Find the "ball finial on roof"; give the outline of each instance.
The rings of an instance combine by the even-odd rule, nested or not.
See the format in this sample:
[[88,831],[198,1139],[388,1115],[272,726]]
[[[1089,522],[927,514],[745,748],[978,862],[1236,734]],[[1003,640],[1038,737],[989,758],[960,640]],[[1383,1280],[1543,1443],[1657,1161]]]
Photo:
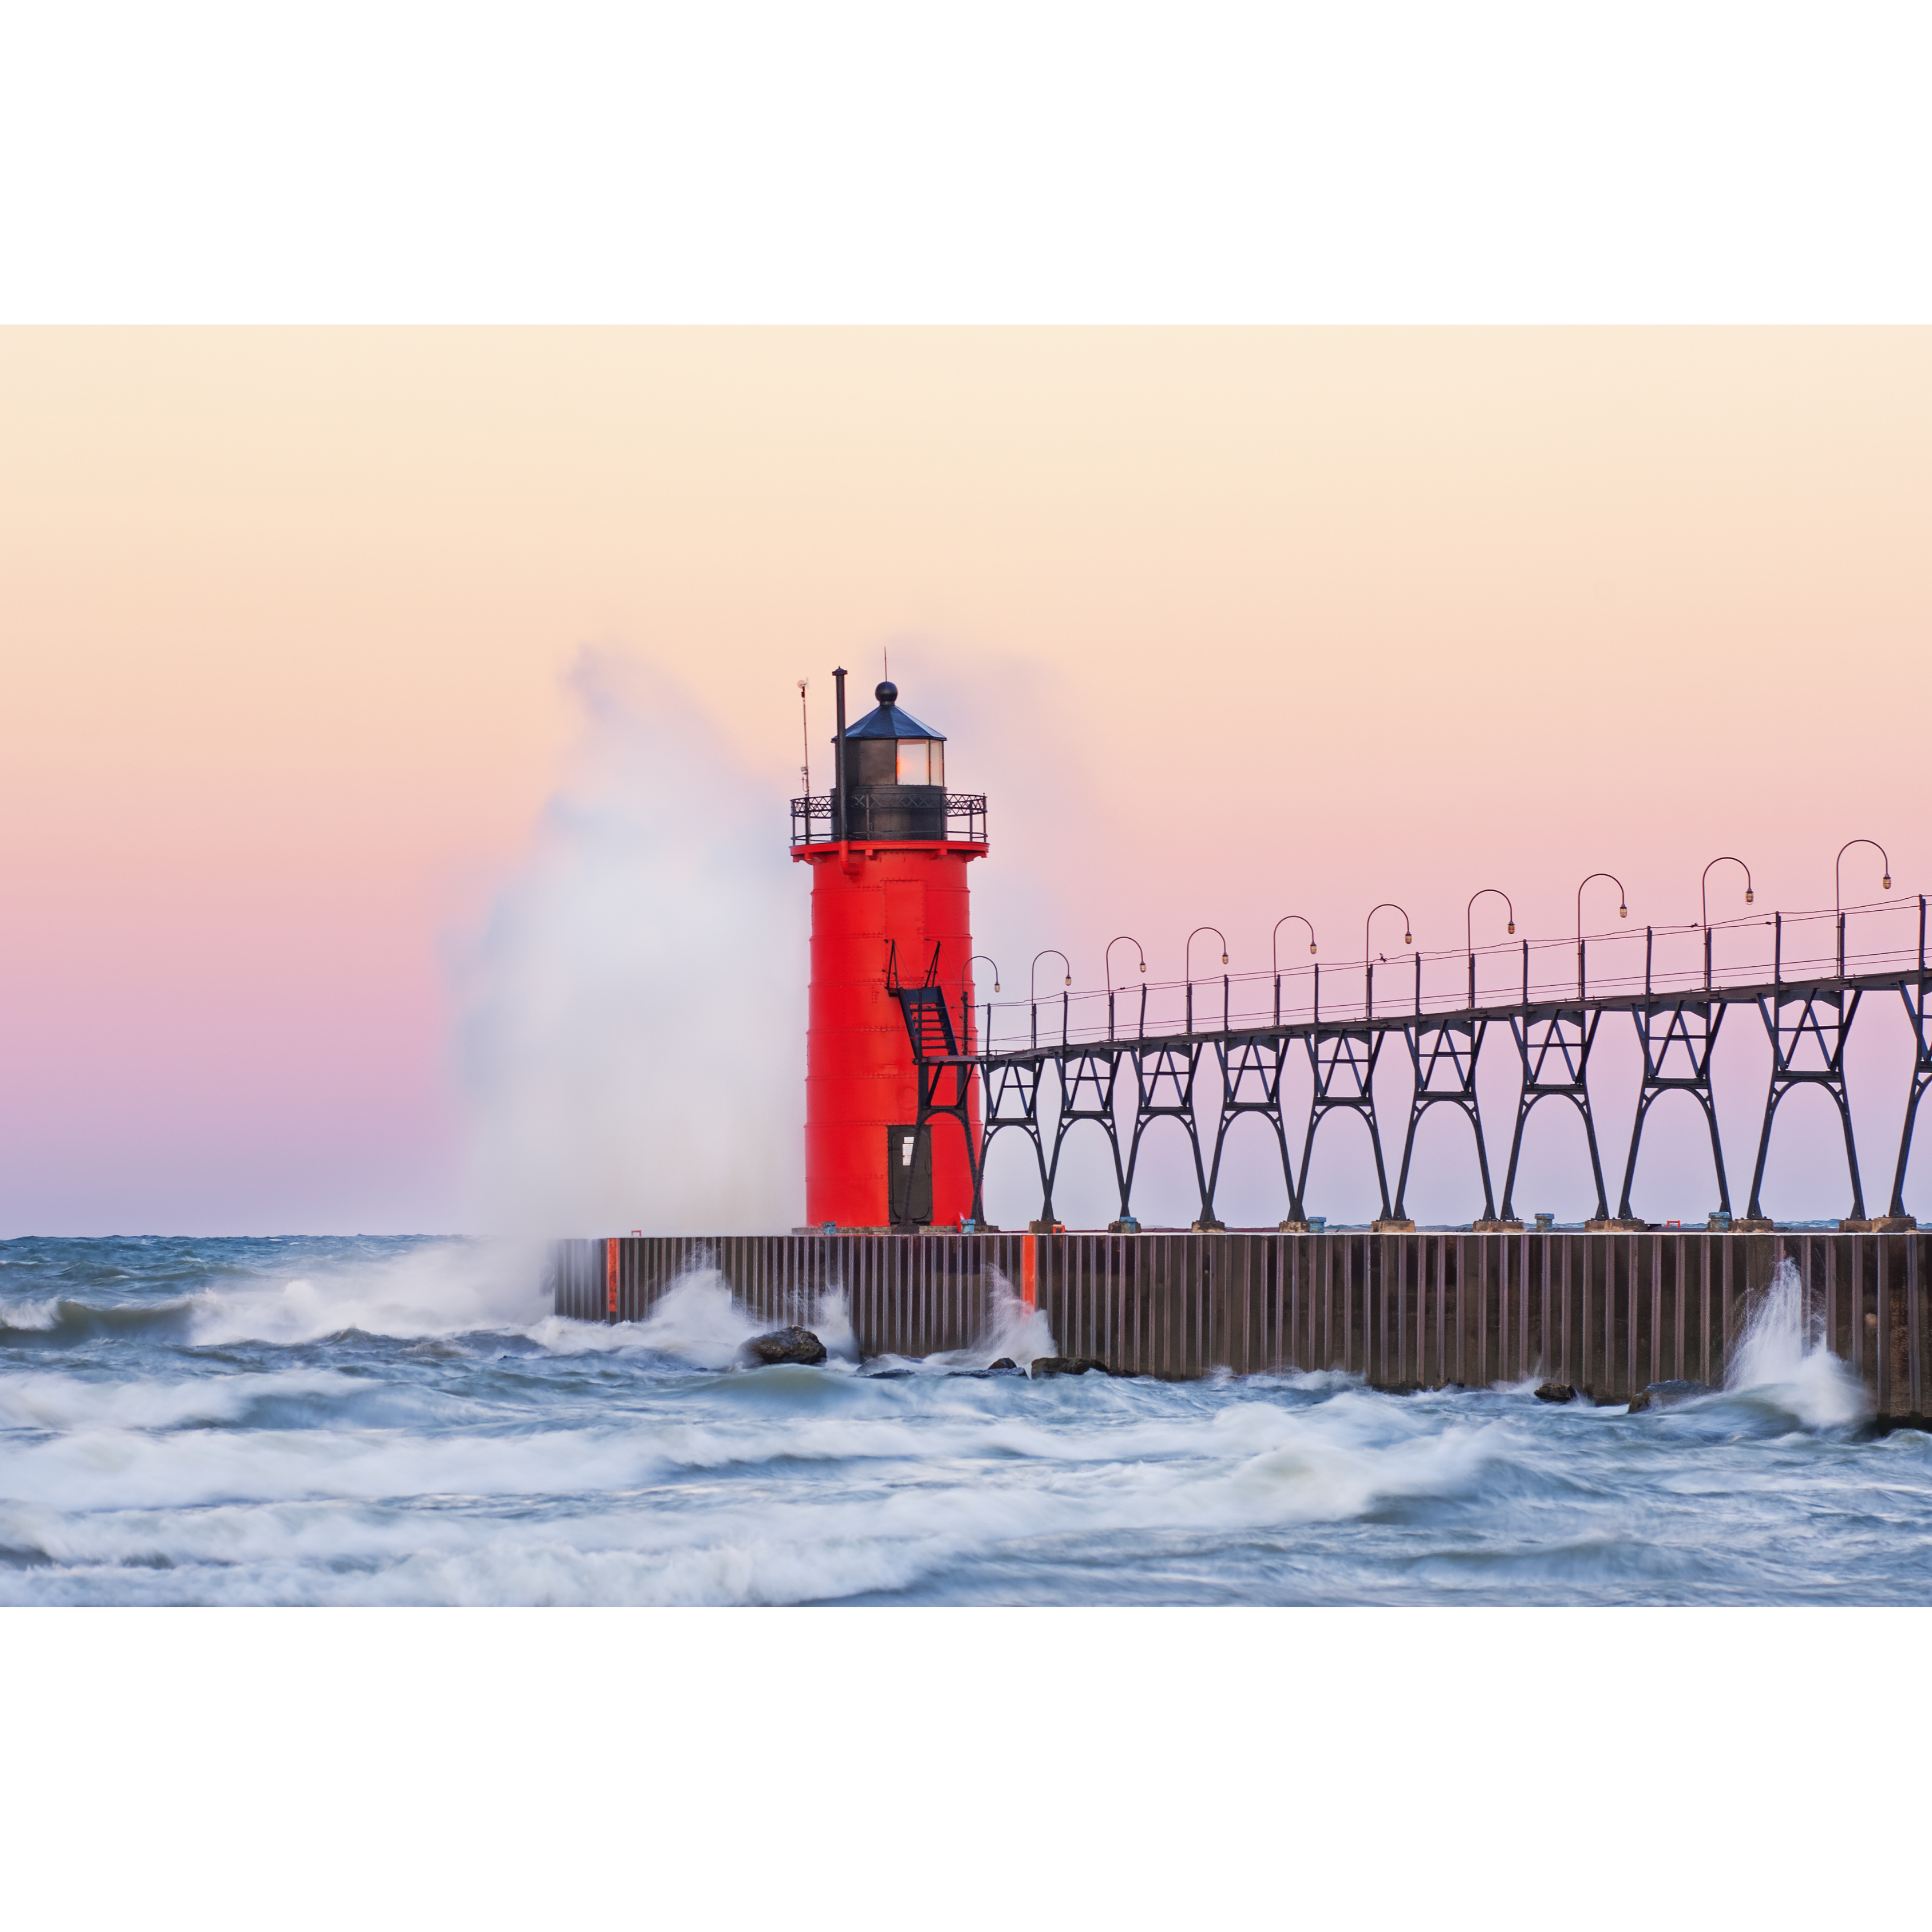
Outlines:
[[882,682],[875,688],[875,699],[880,705],[890,706],[896,704],[898,692],[897,686],[889,680]]

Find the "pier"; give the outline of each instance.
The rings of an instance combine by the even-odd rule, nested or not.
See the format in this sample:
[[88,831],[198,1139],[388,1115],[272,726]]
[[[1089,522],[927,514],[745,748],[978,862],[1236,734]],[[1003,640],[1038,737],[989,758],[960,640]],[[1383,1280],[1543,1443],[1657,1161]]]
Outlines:
[[1862,1380],[1880,1427],[1928,1426],[1932,1233],[1417,1231],[857,1234],[566,1240],[553,1246],[552,1304],[559,1316],[608,1322],[642,1321],[676,1280],[714,1268],[755,1319],[810,1326],[828,1292],[842,1292],[862,1357],[920,1357],[983,1343],[1012,1300],[1043,1312],[1061,1353],[1099,1360],[1115,1373],[1179,1379],[1210,1374],[1340,1370],[1387,1390],[1536,1380],[1570,1385],[1600,1404],[1624,1402],[1652,1382],[1678,1381],[1720,1386],[1750,1308],[1785,1261],[1798,1272],[1807,1321]]

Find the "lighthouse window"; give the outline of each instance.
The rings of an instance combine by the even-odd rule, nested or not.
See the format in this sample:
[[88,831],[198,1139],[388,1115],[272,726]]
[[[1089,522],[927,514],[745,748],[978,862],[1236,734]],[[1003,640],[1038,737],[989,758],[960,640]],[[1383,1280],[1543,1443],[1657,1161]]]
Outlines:
[[944,746],[939,741],[926,740],[901,740],[897,742],[897,782],[902,785],[940,785],[944,784]]

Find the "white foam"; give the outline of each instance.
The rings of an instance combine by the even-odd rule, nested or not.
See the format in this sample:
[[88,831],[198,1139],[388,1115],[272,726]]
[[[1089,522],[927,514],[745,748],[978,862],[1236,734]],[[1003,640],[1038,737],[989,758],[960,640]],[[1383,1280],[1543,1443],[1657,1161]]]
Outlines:
[[[1195,1391],[1097,1382],[1048,1385],[919,1378],[910,1382],[735,1377],[715,1384],[705,1412],[675,1410],[506,1436],[356,1426],[362,1378],[304,1370],[94,1391],[70,1377],[18,1378],[7,1388],[7,1420],[62,1432],[17,1448],[0,1466],[0,1543],[44,1552],[69,1579],[57,1588],[44,1571],[0,1573],[0,1598],[16,1599],[92,1588],[152,1600],[784,1602],[902,1589],[949,1566],[1058,1538],[1226,1536],[1358,1514],[1382,1498],[1466,1490],[1492,1460],[1523,1454],[1525,1444],[1502,1424],[1442,1430],[1417,1410],[1348,1388],[1304,1406],[1259,1399],[1202,1410]],[[220,1427],[278,1394],[341,1412],[304,1429]],[[688,1282],[675,1332],[687,1349],[722,1346],[715,1288]],[[726,1476],[700,1510],[656,1504],[683,1472]],[[571,1498],[564,1518],[515,1504]],[[800,1465],[821,1472],[801,1488]]]
[[544,1316],[542,1250],[534,1244],[504,1240],[427,1243],[382,1259],[274,1282],[222,1286],[198,1292],[188,1302],[190,1338],[200,1346],[225,1346],[252,1340],[290,1346],[316,1341],[351,1330],[404,1340],[494,1330],[525,1330]]
[[0,1304],[0,1328],[8,1328],[22,1332],[43,1332],[52,1330],[56,1325],[59,1317],[60,1301],[58,1297],[51,1297],[40,1301],[28,1300]]

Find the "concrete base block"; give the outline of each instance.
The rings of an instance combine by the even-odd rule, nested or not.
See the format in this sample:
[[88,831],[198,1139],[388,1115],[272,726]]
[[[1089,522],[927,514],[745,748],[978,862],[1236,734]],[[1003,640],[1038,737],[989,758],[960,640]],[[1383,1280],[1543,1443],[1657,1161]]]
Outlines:
[[1641,1220],[1611,1219],[1587,1220],[1585,1225],[1585,1232],[1645,1232],[1649,1225]]
[[1371,1224],[1371,1232],[1379,1233],[1405,1233],[1414,1232],[1415,1225],[1412,1220],[1388,1218],[1375,1220]]
[[1520,1220],[1494,1218],[1486,1218],[1476,1220],[1472,1225],[1472,1232],[1480,1233],[1503,1233],[1522,1232],[1525,1225]]

